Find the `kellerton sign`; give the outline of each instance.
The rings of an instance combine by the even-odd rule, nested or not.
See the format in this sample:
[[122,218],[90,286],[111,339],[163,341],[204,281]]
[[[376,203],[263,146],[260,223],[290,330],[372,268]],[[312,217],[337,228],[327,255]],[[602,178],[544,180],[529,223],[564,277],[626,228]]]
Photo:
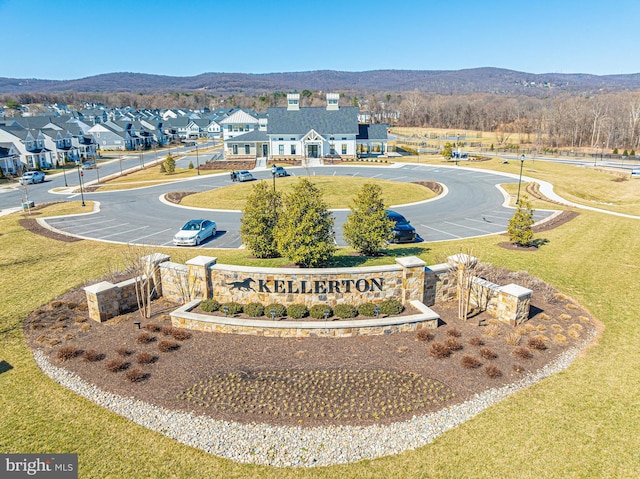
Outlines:
[[258,279],[257,281],[250,277],[241,281],[237,281],[225,283],[229,288],[229,290],[235,290],[247,292],[251,291],[259,293],[292,294],[321,294],[364,293],[376,291],[383,291],[384,283],[384,278],[380,277],[362,278],[358,279],[320,280],[302,280]]

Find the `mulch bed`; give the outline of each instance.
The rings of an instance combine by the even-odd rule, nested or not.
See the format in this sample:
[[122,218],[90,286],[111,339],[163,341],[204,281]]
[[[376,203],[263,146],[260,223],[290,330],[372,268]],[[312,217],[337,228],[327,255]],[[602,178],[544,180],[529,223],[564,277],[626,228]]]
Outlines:
[[[42,350],[53,364],[77,373],[80,377],[104,390],[176,410],[182,410],[225,420],[306,426],[385,423],[405,419],[463,401],[482,391],[516,381],[524,374],[539,369],[598,326],[586,311],[568,298],[527,274],[492,270],[486,279],[499,284],[516,283],[534,290],[530,320],[518,328],[523,335],[517,347],[506,342],[516,328],[500,323],[483,313],[471,317],[466,321],[457,319],[457,303],[438,304],[434,308],[444,321],[428,338],[426,334],[406,333],[348,338],[272,338],[243,335],[190,332],[187,338],[173,338],[168,312],[179,306],[160,299],[153,304],[153,317],[143,320],[136,311],[99,324],[89,319],[84,291],[72,291],[33,312],[24,322],[24,333],[31,348]],[[321,417],[312,411],[301,416],[291,412],[293,405],[318,405],[320,400],[330,410],[332,402],[346,397],[353,400],[350,406],[363,412],[369,402],[378,410],[349,415],[349,410]],[[420,379],[424,384],[439,385],[453,394],[440,395],[430,402],[418,402],[406,392],[406,378]],[[438,359],[431,354],[433,343],[452,343],[448,357]],[[540,350],[527,346],[530,339],[538,335],[546,336],[546,349]],[[392,417],[380,413],[388,410],[375,394],[398,406]],[[59,357],[64,346],[77,348],[64,362]],[[518,347],[531,354],[529,359],[518,358],[513,354]],[[216,380],[233,390],[216,390]],[[125,363],[113,373],[114,359]],[[222,396],[234,397],[233,404],[225,404]],[[373,377],[378,385],[375,391],[369,388]],[[164,330],[148,331],[150,323]],[[273,381],[277,387],[265,387],[265,381]],[[147,342],[140,342],[141,335],[153,338]],[[343,392],[342,378],[349,383]],[[174,347],[161,347],[168,340]],[[316,377],[327,378],[324,382],[317,383]],[[140,353],[147,360],[139,364]]]

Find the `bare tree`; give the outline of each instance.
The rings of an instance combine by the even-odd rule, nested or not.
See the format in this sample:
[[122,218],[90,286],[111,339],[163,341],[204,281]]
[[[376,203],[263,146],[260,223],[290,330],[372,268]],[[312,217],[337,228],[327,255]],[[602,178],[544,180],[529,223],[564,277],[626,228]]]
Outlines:
[[135,282],[135,289],[138,308],[140,314],[143,318],[147,318],[151,317],[152,311],[152,301],[157,295],[157,287],[156,282],[159,265],[158,257],[159,253],[154,253],[150,246],[137,246],[128,244],[126,249],[122,253],[124,261],[128,271],[131,271]]
[[450,270],[456,274],[456,278],[458,295],[458,318],[467,321],[470,311],[471,297],[473,289],[473,282],[476,275],[476,271],[478,267],[478,260],[472,254],[472,250],[467,250],[467,253],[459,253],[448,258]]

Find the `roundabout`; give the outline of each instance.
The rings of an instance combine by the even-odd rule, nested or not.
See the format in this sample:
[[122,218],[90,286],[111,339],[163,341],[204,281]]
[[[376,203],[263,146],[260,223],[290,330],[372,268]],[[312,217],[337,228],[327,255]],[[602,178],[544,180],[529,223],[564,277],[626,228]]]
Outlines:
[[[314,168],[291,168],[290,173],[299,176],[334,176],[355,177],[374,180],[381,179],[405,183],[433,181],[445,186],[444,192],[436,198],[423,202],[397,205],[392,197],[385,199],[389,206],[409,219],[419,235],[420,241],[435,242],[503,233],[514,210],[506,205],[507,197],[496,185],[517,182],[517,176],[457,167],[410,164],[398,164],[391,167],[361,166],[329,166]],[[107,242],[170,246],[175,232],[190,218],[207,212],[218,225],[218,234],[198,247],[203,249],[218,248],[240,248],[242,243],[239,232],[241,212],[236,210],[188,208],[162,201],[166,194],[179,190],[202,192],[232,185],[228,173],[193,178],[182,182],[114,192],[85,193],[85,198],[100,203],[99,208],[90,214],[47,219],[45,224],[56,231],[81,238]],[[350,211],[334,209],[336,241],[339,246],[345,246],[341,226]],[[257,180],[271,180],[270,172],[266,171],[253,171]],[[552,211],[535,211],[534,219],[540,221],[552,215]],[[49,202],[52,196],[59,200],[59,195],[48,195]]]

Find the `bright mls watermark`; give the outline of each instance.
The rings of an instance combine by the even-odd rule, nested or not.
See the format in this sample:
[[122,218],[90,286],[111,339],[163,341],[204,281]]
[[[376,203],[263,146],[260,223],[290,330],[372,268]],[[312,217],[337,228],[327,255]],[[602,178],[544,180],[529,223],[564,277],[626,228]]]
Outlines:
[[78,458],[77,454],[0,454],[0,478],[7,479],[39,478],[54,479],[78,479]]

